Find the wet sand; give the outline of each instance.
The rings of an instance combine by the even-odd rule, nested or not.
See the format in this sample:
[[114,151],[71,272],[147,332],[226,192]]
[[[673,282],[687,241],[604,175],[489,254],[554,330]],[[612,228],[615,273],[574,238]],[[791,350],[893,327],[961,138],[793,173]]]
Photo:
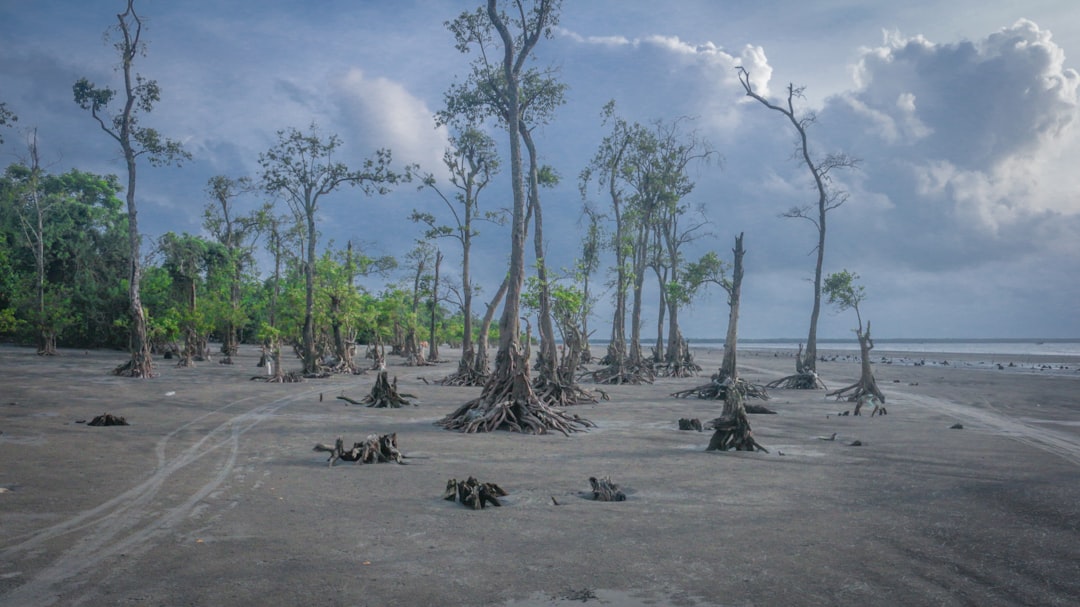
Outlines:
[[[898,353],[877,352],[876,377],[889,402],[887,417],[837,416],[852,407],[815,391],[772,391],[774,415],[751,416],[755,435],[770,453],[705,453],[709,433],[677,431],[679,417],[716,418],[720,402],[669,398],[670,393],[703,383],[720,362],[722,350],[695,349],[703,377],[659,380],[653,385],[606,387],[611,400],[573,408],[598,427],[572,437],[452,433],[432,424],[480,391],[426,384],[454,370],[455,363],[411,369],[389,360],[402,390],[416,395],[416,406],[385,411],[347,405],[335,396],[364,397],[375,379],[373,374],[278,385],[250,381],[258,352],[246,348],[232,367],[209,362],[182,370],[160,359],[155,380],[129,380],[107,375],[125,356],[107,351],[67,351],[57,360],[42,360],[27,349],[0,346],[0,605],[577,605],[1074,605],[1080,587],[1080,360],[1056,359],[1008,367],[1008,357],[928,354],[925,365],[907,364]],[[311,452],[314,443],[395,431],[409,465],[326,465],[325,454]],[[473,475],[510,491],[503,507],[472,511],[440,498],[447,479]],[[792,372],[791,352],[741,351],[741,374],[752,381],[766,382]],[[628,492],[626,503],[598,503],[585,499],[589,476],[609,476]],[[831,389],[857,380],[858,362],[837,356],[817,369]],[[77,422],[105,412],[126,417],[131,426],[100,428]]]

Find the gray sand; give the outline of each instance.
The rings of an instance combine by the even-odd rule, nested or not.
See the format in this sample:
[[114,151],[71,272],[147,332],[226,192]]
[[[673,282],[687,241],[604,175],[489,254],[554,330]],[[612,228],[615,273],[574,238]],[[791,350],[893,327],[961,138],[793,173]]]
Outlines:
[[[719,363],[721,351],[698,349],[704,377],[607,388],[612,400],[573,408],[599,426],[578,436],[458,435],[432,424],[480,390],[423,384],[455,369],[454,363],[418,369],[390,365],[403,390],[417,395],[417,406],[383,411],[347,405],[335,396],[363,397],[374,380],[373,374],[278,386],[252,381],[256,353],[248,348],[233,366],[208,363],[182,370],[160,359],[155,380],[114,379],[106,371],[124,359],[122,353],[67,351],[57,360],[42,360],[26,349],[1,347],[0,360],[0,605],[576,605],[1075,605],[1080,589],[1080,363],[1052,371],[998,369],[968,356],[969,365],[876,365],[877,378],[889,400],[887,417],[837,417],[850,404],[825,399],[822,392],[773,391],[773,415],[751,416],[755,434],[771,453],[706,453],[709,434],[676,430],[679,417],[717,417],[720,402],[669,399],[669,393],[703,383]],[[312,444],[394,431],[410,465],[327,465]],[[473,511],[439,498],[447,480],[473,475],[509,490],[504,507]],[[791,357],[756,350],[741,355],[743,377],[765,382],[791,372]],[[626,503],[600,503],[585,499],[589,476],[608,475],[629,493]],[[855,381],[859,367],[853,361],[822,362],[818,370],[831,388]],[[75,422],[106,412],[127,417],[131,426],[99,428]]]

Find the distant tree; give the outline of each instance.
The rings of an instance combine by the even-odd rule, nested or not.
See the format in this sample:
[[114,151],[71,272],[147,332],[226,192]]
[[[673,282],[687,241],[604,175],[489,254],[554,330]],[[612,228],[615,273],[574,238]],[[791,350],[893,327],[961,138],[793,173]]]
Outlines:
[[230,364],[239,347],[239,332],[249,319],[241,304],[244,275],[254,263],[254,249],[258,238],[266,229],[270,211],[269,204],[244,214],[237,209],[237,199],[257,191],[252,179],[246,177],[232,178],[222,175],[209,178],[205,191],[211,202],[204,207],[203,226],[223,248],[225,259],[217,280],[223,292],[223,305],[217,314],[222,341],[221,352],[224,356],[221,363]]
[[589,341],[591,334],[588,328],[588,321],[595,303],[591,290],[591,277],[599,269],[601,257],[603,232],[600,223],[601,216],[587,204],[582,208],[588,223],[581,244],[581,253],[576,264],[576,269],[582,283],[582,299],[581,322],[582,342],[581,362],[586,364],[592,362],[592,357]]
[[[470,124],[450,140],[451,146],[444,151],[443,161],[450,175],[450,183],[457,191],[450,196],[443,192],[433,175],[426,176],[421,187],[431,189],[445,203],[452,217],[452,223],[440,223],[433,214],[414,211],[409,219],[427,226],[424,237],[431,238],[449,237],[458,240],[462,250],[462,270],[461,274],[462,312],[464,324],[461,347],[462,351],[457,372],[447,377],[443,383],[455,385],[481,385],[487,379],[487,368],[477,369],[477,358],[473,343],[472,303],[475,286],[471,277],[473,238],[478,235],[477,222],[484,221],[502,225],[504,221],[504,213],[494,211],[480,212],[479,195],[499,171],[499,160],[494,142],[489,136]],[[451,120],[453,116],[446,116],[439,120]]]
[[[17,115],[8,108],[6,102],[0,102],[0,126],[10,126],[18,120]],[[0,145],[3,144],[2,132],[0,132]]]
[[885,398],[875,382],[870,357],[870,352],[874,346],[871,336],[870,322],[868,320],[864,328],[859,305],[864,301],[866,296],[864,287],[858,283],[859,275],[846,270],[828,275],[825,279],[823,289],[828,304],[835,305],[840,312],[849,309],[855,310],[858,324],[855,330],[860,346],[861,360],[861,373],[859,381],[849,386],[826,393],[827,395],[859,402],[854,413],[858,415],[861,407],[866,398],[876,398],[880,404],[885,404]]
[[318,234],[317,221],[319,205],[323,197],[334,192],[344,185],[359,186],[367,195],[388,193],[390,186],[406,179],[407,175],[399,174],[390,168],[392,158],[390,150],[380,148],[372,158],[365,160],[361,170],[352,170],[345,163],[334,161],[334,155],[342,141],[334,134],[323,136],[313,122],[306,133],[293,128],[277,131],[278,142],[266,152],[259,155],[262,184],[266,191],[284,198],[302,230],[302,235],[307,248],[302,258],[305,281],[305,313],[302,338],[303,373],[308,376],[319,372],[319,364],[315,348],[314,305],[315,263]]
[[603,108],[604,124],[611,124],[611,131],[601,142],[597,151],[585,169],[580,173],[579,186],[583,199],[587,199],[588,186],[594,182],[601,188],[605,188],[611,211],[610,218],[614,225],[609,245],[615,256],[613,269],[614,301],[611,335],[606,355],[599,361],[606,367],[592,374],[595,380],[602,383],[640,383],[641,378],[635,369],[628,368],[626,331],[627,313],[627,300],[632,274],[630,259],[633,252],[633,216],[628,211],[629,185],[624,177],[632,169],[629,159],[632,147],[640,130],[639,125],[632,125],[615,114],[615,101],[609,101]]
[[178,142],[164,138],[154,129],[139,125],[139,116],[152,110],[154,104],[159,101],[161,91],[156,81],[148,80],[133,72],[136,57],[145,54],[145,44],[141,39],[143,24],[134,7],[134,0],[127,0],[126,10],[117,15],[119,37],[114,46],[120,55],[123,84],[122,108],[116,113],[110,112],[110,105],[118,91],[108,87],[99,87],[85,78],[79,79],[73,87],[74,99],[82,109],[90,111],[92,117],[104,132],[118,143],[124,156],[127,173],[127,201],[130,254],[129,265],[130,345],[131,359],[114,370],[114,374],[145,378],[153,375],[152,357],[146,334],[146,320],[140,297],[141,268],[140,239],[137,220],[136,187],[137,159],[142,155],[154,166],[175,163],[191,158]]
[[738,68],[739,78],[747,96],[753,98],[767,108],[781,114],[791,123],[797,134],[796,153],[811,174],[818,197],[816,204],[795,207],[784,213],[783,217],[805,219],[814,225],[818,233],[814,282],[814,298],[806,347],[801,356],[796,359],[796,374],[769,384],[800,388],[814,388],[821,385],[816,375],[817,341],[817,328],[821,305],[822,279],[828,212],[841,206],[847,199],[848,193],[832,186],[832,172],[839,169],[858,167],[860,160],[843,153],[828,154],[824,158],[816,159],[810,154],[807,131],[816,121],[816,116],[812,113],[797,116],[793,100],[803,97],[803,88],[788,84],[786,102],[782,105],[774,104],[753,90],[748,71],[742,66]]
[[51,262],[52,244],[56,237],[55,227],[48,216],[61,201],[58,197],[47,192],[45,183],[48,179],[41,166],[36,129],[28,137],[29,166],[20,170],[14,166],[9,168],[8,177],[16,179],[20,186],[13,206],[19,221],[23,237],[32,254],[34,262],[34,320],[38,356],[53,356],[57,355],[56,340],[66,316],[62,297],[52,297],[53,301],[46,301],[50,285],[47,275],[47,269]]

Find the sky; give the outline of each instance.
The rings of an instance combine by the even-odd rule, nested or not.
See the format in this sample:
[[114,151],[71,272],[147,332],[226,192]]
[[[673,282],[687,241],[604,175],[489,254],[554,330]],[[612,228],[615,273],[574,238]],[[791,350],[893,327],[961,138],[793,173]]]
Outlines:
[[[784,117],[745,97],[735,67],[747,67],[757,89],[773,102],[785,102],[789,85],[804,88],[795,110],[817,118],[807,131],[813,157],[842,152],[860,160],[858,169],[834,174],[834,185],[848,193],[845,204],[829,213],[824,270],[857,272],[868,296],[860,308],[878,338],[1080,338],[1080,3],[1064,0],[972,0],[936,1],[818,0],[734,1],[566,0],[557,29],[533,52],[537,66],[554,68],[569,89],[552,120],[535,131],[539,154],[561,177],[560,185],[543,193],[547,263],[557,270],[573,266],[583,233],[579,176],[607,132],[600,117],[603,105],[613,99],[620,117],[643,124],[679,120],[720,154],[718,159],[689,169],[696,188],[683,201],[706,209],[708,233],[685,248],[691,259],[713,250],[729,261],[735,235],[746,234],[740,337],[804,339],[809,323],[817,229],[805,220],[780,217],[789,208],[817,203],[807,168],[793,156],[796,132]],[[200,234],[209,177],[259,177],[258,155],[270,149],[281,129],[317,127],[343,140],[338,159],[357,167],[379,148],[389,148],[398,167],[408,163],[441,177],[448,132],[433,122],[448,87],[462,81],[474,56],[459,54],[444,23],[481,5],[477,0],[325,0],[317,3],[280,0],[141,0],[135,7],[146,20],[146,55],[137,59],[136,71],[161,85],[161,100],[141,122],[182,143],[194,158],[180,167],[139,166],[139,226],[149,239],[170,231]],[[117,57],[103,35],[124,8],[122,0],[0,0],[0,100],[20,117],[0,148],[2,167],[25,157],[25,132],[36,127],[43,161],[54,174],[71,169],[124,175],[119,149],[73,101],[71,85],[82,76],[102,86],[118,87]],[[423,231],[407,219],[414,209],[449,218],[444,202],[413,184],[379,197],[344,188],[323,200],[320,247],[352,241],[367,254],[405,257]],[[485,225],[477,239],[474,272],[485,300],[497,287],[509,257],[509,228]],[[725,292],[713,287],[680,315],[689,339],[724,336],[728,314]],[[826,308],[821,314],[820,338],[851,338],[855,314]],[[483,209],[509,207],[509,167],[480,196]],[[590,325],[602,339],[610,332],[610,292],[603,292]],[[460,248],[443,239],[444,275],[459,281]],[[643,316],[644,335],[654,335],[656,304],[652,288]],[[585,192],[590,203],[603,210],[606,199],[594,186]],[[490,132],[505,153],[508,136],[493,126]],[[253,194],[240,205],[252,209],[267,198]],[[384,281],[371,277],[364,285],[377,292]]]

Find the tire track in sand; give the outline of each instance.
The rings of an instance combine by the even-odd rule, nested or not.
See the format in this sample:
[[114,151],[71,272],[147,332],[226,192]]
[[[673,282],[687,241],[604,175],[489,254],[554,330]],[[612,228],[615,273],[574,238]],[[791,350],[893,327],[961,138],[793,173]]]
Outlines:
[[[270,415],[317,390],[313,390],[283,397],[231,417],[208,431],[196,441],[171,458],[166,455],[170,441],[180,433],[211,416],[220,414],[257,396],[245,397],[203,414],[179,427],[158,441],[156,448],[157,466],[146,480],[96,507],[16,540],[0,552],[0,560],[15,561],[21,556],[44,547],[49,541],[68,535],[83,534],[51,562],[33,575],[31,579],[0,598],[3,604],[48,606],[60,600],[61,584],[96,567],[109,557],[136,551],[150,540],[190,515],[196,506],[223,483],[233,471],[239,454],[240,437]],[[221,453],[211,476],[200,486],[180,501],[164,509],[152,507],[154,500],[173,475],[208,456]]]
[[1032,425],[995,411],[992,404],[984,398],[981,407],[962,404],[939,398],[907,392],[898,392],[910,403],[940,413],[944,413],[970,423],[990,429],[1014,440],[1056,455],[1080,467],[1080,436],[1061,431],[1042,425]]

